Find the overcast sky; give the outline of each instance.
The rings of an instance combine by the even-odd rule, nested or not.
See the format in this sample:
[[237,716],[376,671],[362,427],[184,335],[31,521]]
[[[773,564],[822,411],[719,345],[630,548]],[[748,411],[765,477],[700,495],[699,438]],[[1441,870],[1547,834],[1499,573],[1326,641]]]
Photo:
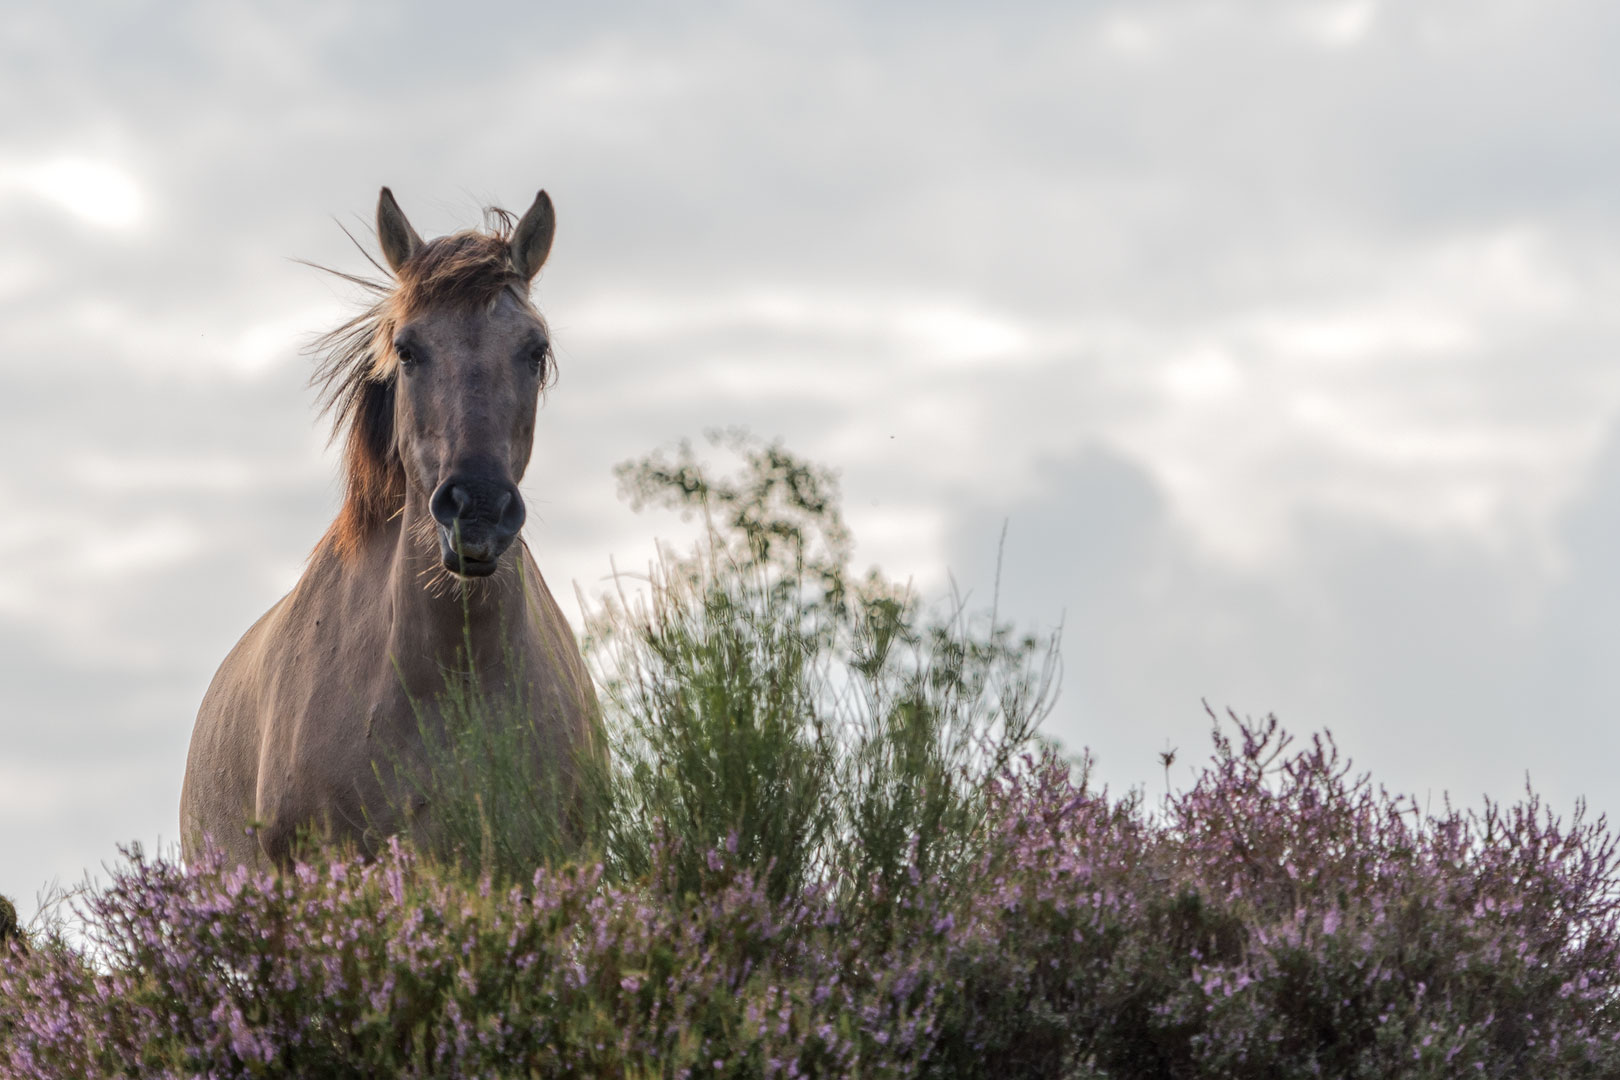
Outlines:
[[1521,791],[1526,771],[1557,807],[1620,811],[1620,568],[1620,217],[1620,6],[1585,0],[1137,0],[1048,3],[433,4],[7,2],[0,52],[0,632],[0,889],[31,911],[37,888],[113,859],[118,841],[171,842],[191,720],[211,673],[245,627],[294,583],[339,494],[299,347],[348,312],[352,293],[292,259],[365,270],[334,218],[363,236],[386,183],[425,236],[472,225],[488,201],[521,210],[543,185],[558,205],[558,240],[536,294],[559,344],[561,380],[546,402],[528,481],[530,543],[559,596],[601,591],[610,556],[636,566],[675,524],[617,502],[612,465],[716,425],[743,425],[839,470],[861,560],[932,591],[956,583],[988,599],[1003,522],[1002,610],[1033,631],[1065,624],[1065,690],[1049,731],[1071,747],[1091,746],[1109,783],[1162,788],[1156,752],[1179,746],[1178,778],[1206,752],[1209,703],[1336,734],[1345,751],[1392,788],[1472,803]]

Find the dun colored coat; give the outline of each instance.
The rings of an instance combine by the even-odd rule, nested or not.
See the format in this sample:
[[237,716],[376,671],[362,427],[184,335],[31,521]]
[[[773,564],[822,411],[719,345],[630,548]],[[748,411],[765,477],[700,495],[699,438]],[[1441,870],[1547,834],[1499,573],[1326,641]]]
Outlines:
[[554,232],[553,206],[544,191],[519,221],[496,211],[492,232],[467,231],[423,242],[384,187],[378,207],[378,236],[394,283],[358,282],[378,294],[374,306],[321,340],[326,355],[316,375],[345,447],[346,501],[295,587],[252,626],[223,662],[203,699],[192,736],[180,805],[182,845],[189,858],[208,840],[238,862],[286,861],[296,832],[311,825],[372,851],[391,832],[430,827],[433,811],[400,776],[423,761],[423,715],[431,738],[435,703],[451,680],[476,667],[482,690],[499,698],[523,697],[552,764],[565,770],[591,737],[595,697],[572,632],[519,536],[526,512],[517,486],[530,458],[538,399],[553,363],[546,324],[529,299],[530,284],[548,256]]

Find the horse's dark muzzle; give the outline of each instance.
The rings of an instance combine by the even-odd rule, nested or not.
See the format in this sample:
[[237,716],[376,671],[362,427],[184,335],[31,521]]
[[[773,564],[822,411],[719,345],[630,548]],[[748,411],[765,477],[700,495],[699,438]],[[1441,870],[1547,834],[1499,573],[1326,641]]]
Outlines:
[[483,577],[494,573],[499,559],[519,533],[525,521],[526,512],[522,497],[515,486],[506,481],[457,475],[445,480],[433,494],[429,508],[436,522],[443,565],[452,572],[466,577]]

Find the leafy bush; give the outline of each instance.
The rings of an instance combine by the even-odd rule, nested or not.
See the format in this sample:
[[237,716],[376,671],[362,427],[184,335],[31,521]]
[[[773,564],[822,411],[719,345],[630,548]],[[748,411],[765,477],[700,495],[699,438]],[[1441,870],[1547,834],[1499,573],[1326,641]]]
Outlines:
[[634,506],[660,505],[702,517],[703,536],[690,556],[663,555],[644,596],[608,602],[590,621],[587,649],[604,692],[608,732],[621,768],[608,850],[609,863],[631,878],[647,873],[647,851],[666,840],[682,889],[701,878],[705,852],[729,842],[745,864],[762,867],[769,896],[778,900],[824,882],[879,903],[905,896],[917,872],[951,879],[977,854],[989,786],[1027,750],[1056,690],[1057,641],[1016,636],[993,616],[973,619],[961,601],[935,612],[875,571],[857,580],[833,476],[783,450],[736,434],[710,436],[743,459],[739,476],[714,478],[684,443],[675,459],[657,455],[619,468],[622,489]]
[[[619,601],[597,615],[590,654],[601,675],[613,755],[581,839],[499,837],[523,795],[517,780],[487,775],[524,759],[505,734],[470,731],[433,793],[463,802],[461,845],[433,859],[394,842],[371,864],[320,851],[280,876],[205,860],[186,868],[131,851],[108,888],[81,898],[87,945],[46,933],[0,959],[0,1077],[960,1077],[967,1078],[1612,1077],[1620,1074],[1620,914],[1614,842],[1604,821],[1559,820],[1536,800],[1430,813],[1352,773],[1327,734],[1297,746],[1275,721],[1216,723],[1212,756],[1192,785],[1156,803],[1092,788],[1086,773],[1031,737],[1053,675],[1038,646],[952,606],[938,619],[876,576],[854,582],[830,477],[775,448],[742,443],[743,476],[714,482],[686,451],[624,470],[631,496],[704,513],[705,541],[691,557],[665,559],[644,599]],[[505,714],[467,701],[469,728]]]

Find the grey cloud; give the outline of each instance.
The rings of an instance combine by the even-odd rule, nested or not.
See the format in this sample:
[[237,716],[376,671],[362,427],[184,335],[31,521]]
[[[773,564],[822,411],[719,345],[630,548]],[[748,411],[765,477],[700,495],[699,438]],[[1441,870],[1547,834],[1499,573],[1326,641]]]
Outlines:
[[1041,468],[1037,489],[1021,500],[976,505],[953,523],[952,565],[986,593],[998,514],[1010,523],[1001,583],[1001,611],[1028,628],[1050,625],[1064,604],[1065,692],[1050,728],[1066,744],[1096,749],[1103,778],[1128,786],[1153,777],[1155,754],[1167,745],[1184,747],[1183,762],[1200,759],[1208,745],[1201,701],[1253,715],[1275,712],[1297,732],[1331,728],[1343,748],[1390,787],[1439,798],[1446,790],[1462,802],[1517,796],[1526,776],[1563,811],[1582,795],[1601,809],[1620,800],[1609,765],[1619,740],[1608,721],[1616,706],[1614,601],[1620,590],[1611,542],[1620,528],[1620,458],[1611,447],[1557,537],[1571,559],[1562,585],[1554,585],[1523,552],[1494,552],[1467,540],[1430,540],[1342,516],[1314,514],[1292,559],[1255,574],[1202,559],[1195,541],[1171,521],[1165,502],[1142,470],[1099,449]]

